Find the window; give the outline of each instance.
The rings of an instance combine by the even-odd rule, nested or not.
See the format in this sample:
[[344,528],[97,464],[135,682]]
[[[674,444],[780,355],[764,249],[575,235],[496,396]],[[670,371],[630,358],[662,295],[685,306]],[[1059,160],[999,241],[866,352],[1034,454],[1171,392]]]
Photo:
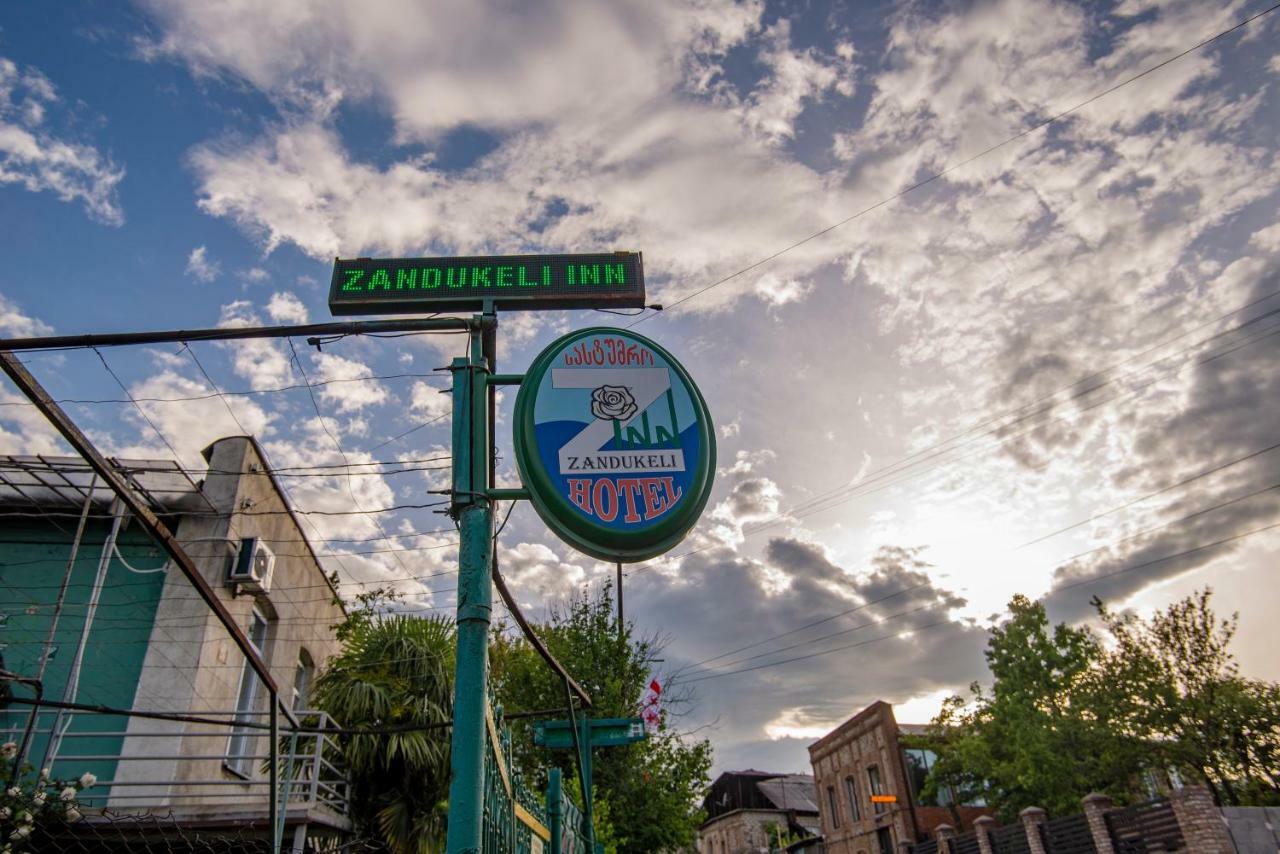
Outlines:
[[856,783],[854,777],[850,776],[845,778],[846,796],[850,806],[851,819],[855,822],[861,821],[859,800],[858,799]]
[[877,839],[881,854],[895,854],[894,847],[892,829],[888,827],[882,827],[877,830]]
[[[226,767],[239,776],[247,778],[251,774],[253,762],[253,750],[256,740],[253,729],[238,725],[233,728],[228,745]],[[235,716],[236,724],[253,723],[257,703],[259,680],[249,661],[245,660],[241,675]],[[259,655],[265,658],[268,620],[255,604],[251,614],[247,635],[250,644]]]
[[834,830],[840,827],[838,808],[838,804],[834,787],[827,787],[826,791],[827,797],[828,810],[831,818],[831,826]]
[[908,781],[911,792],[917,802],[923,806],[951,806],[955,799],[953,790],[947,785],[939,785],[933,798],[924,797],[923,792],[927,778],[937,761],[937,755],[931,750],[916,748],[908,748],[903,750]]
[[300,711],[306,709],[310,700],[310,692],[315,670],[312,658],[305,649],[300,649],[299,658],[295,671],[291,707],[295,711]]
[[[869,766],[867,771],[870,793],[872,797],[885,794],[878,766]],[[885,812],[888,808],[887,804],[873,801],[873,810],[875,814],[880,814]]]

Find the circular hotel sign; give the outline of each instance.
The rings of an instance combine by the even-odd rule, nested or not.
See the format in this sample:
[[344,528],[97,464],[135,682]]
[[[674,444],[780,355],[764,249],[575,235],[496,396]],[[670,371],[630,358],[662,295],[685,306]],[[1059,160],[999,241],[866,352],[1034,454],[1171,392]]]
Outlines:
[[515,405],[514,448],[520,475],[542,520],[560,537],[579,550],[603,560],[632,562],[654,557],[674,547],[696,523],[708,499],[715,467],[715,441],[706,404],[687,372],[670,354],[645,337],[617,329],[593,328],[570,333],[554,342],[537,357],[521,384]]

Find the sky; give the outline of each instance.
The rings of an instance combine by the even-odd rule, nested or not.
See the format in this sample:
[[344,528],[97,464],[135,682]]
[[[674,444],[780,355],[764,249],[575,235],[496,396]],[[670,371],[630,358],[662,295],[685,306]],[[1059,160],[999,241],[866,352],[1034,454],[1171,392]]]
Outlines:
[[[714,742],[716,769],[808,770],[806,745],[877,698],[900,704],[899,720],[926,722],[943,697],[983,678],[986,633],[1015,593],[1042,598],[1054,620],[1090,621],[1092,597],[1146,614],[1209,584],[1219,612],[1241,615],[1236,650],[1245,676],[1280,680],[1277,562],[1280,544],[1280,301],[1279,12],[1178,58],[1178,54],[1268,8],[1266,2],[731,3],[720,0],[573,3],[138,0],[133,3],[6,3],[0,26],[0,336],[323,322],[333,257],[642,250],[650,300],[668,307],[633,318],[590,312],[515,312],[500,316],[499,369],[518,373],[557,335],[591,325],[629,325],[680,358],[704,392],[718,431],[719,464],[709,509],[687,540],[665,556],[627,570],[626,618],[667,643],[655,673],[669,685],[673,726]],[[30,353],[25,362],[58,399],[72,416],[110,454],[201,463],[200,449],[221,435],[256,434],[278,468],[387,462],[284,480],[301,512],[430,503],[446,484],[451,422],[442,367],[465,346],[457,336],[343,339],[318,350],[300,339]],[[412,509],[303,519],[348,596],[382,583],[398,588],[412,611],[453,609],[454,535],[445,517]],[[565,547],[520,503],[500,536],[500,562],[521,603],[536,617],[612,577],[613,568]],[[0,386],[0,453],[59,453],[66,448],[10,385]],[[509,394],[499,407],[500,481],[513,486]]]

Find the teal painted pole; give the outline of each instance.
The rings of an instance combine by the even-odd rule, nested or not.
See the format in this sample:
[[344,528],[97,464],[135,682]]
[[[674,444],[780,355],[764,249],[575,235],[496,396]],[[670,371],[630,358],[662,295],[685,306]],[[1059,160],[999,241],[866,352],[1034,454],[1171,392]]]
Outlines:
[[549,774],[546,802],[546,813],[548,821],[548,828],[550,835],[549,854],[562,854],[562,794],[561,773],[559,768],[551,768]]
[[592,750],[590,721],[584,710],[579,719],[581,736],[579,742],[581,750],[581,768],[583,788],[583,802],[586,840],[588,852],[596,852],[594,824],[592,764]]
[[483,828],[484,758],[486,742],[485,708],[487,701],[487,648],[492,606],[491,566],[493,542],[492,507],[482,492],[488,484],[489,430],[486,406],[481,334],[473,330],[471,357],[453,360],[453,508],[460,530],[456,663],[447,841],[447,854],[478,854],[482,850]]

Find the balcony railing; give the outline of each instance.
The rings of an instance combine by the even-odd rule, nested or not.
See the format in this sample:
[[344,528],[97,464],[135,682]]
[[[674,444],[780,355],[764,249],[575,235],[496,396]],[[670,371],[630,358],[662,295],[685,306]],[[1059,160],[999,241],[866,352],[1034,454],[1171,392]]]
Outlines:
[[[63,712],[56,755],[47,758],[55,777],[78,777],[85,769],[113,768],[80,796],[81,804],[91,810],[104,808],[116,813],[163,812],[185,817],[215,819],[265,814],[272,796],[268,771],[271,744],[266,729],[236,727],[236,722],[267,722],[267,712],[195,711],[184,714],[227,721],[226,725],[186,723],[133,718],[126,725],[95,712]],[[347,824],[349,789],[337,740],[327,733],[293,732],[286,726],[280,726],[278,802],[289,820],[324,821],[341,827]],[[294,713],[307,729],[335,729],[338,725],[324,712],[300,711]],[[37,727],[33,734],[47,744],[50,727]]]

